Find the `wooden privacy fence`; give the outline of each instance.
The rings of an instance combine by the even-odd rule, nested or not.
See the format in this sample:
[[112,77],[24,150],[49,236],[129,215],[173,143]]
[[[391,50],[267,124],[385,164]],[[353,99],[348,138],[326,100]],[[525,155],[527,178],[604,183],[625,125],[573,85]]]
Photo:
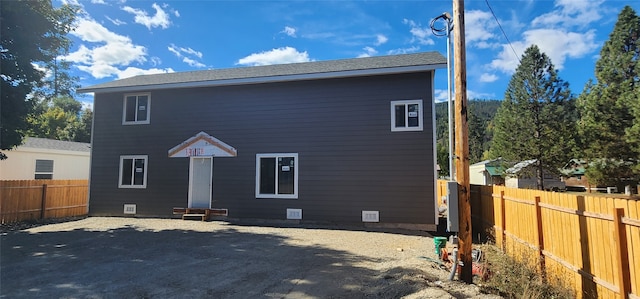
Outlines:
[[[594,194],[583,195],[523,189],[508,188],[501,186],[475,186],[471,185],[471,202],[474,234],[492,232],[497,246],[513,257],[535,263],[539,270],[548,278],[558,278],[567,285],[573,287],[578,298],[640,298],[640,201],[632,197]],[[446,184],[443,180],[437,184]]]
[[16,181],[0,181],[0,220],[2,224],[26,220],[69,217],[86,215],[88,212],[88,180],[18,180]]

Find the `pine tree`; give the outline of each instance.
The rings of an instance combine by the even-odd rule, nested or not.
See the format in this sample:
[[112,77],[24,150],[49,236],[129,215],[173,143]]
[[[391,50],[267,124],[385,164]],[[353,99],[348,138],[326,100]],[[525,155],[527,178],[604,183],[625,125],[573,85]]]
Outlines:
[[510,81],[505,94],[505,98],[493,121],[493,137],[490,153],[491,158],[501,157],[506,161],[516,162],[535,159],[535,175],[538,189],[544,189],[543,171],[557,172],[571,157],[574,146],[574,126],[576,119],[573,99],[570,92],[568,84],[559,77],[555,68],[548,56],[540,51],[537,45],[533,45],[526,50],[516,71]]
[[578,125],[583,149],[583,157],[591,164],[586,173],[590,183],[598,185],[609,185],[633,177],[633,168],[639,160],[640,146],[640,106],[639,102],[640,86],[640,46],[639,42],[640,34],[640,20],[633,9],[626,5],[620,14],[612,32],[602,48],[599,59],[596,64],[595,71],[596,82],[589,81],[577,102],[580,114],[580,120]]

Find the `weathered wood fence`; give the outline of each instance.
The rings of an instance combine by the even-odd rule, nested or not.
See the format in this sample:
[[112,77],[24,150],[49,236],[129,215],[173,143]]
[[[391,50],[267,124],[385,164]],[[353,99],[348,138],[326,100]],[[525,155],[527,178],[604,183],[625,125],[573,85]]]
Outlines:
[[0,221],[2,224],[26,220],[69,217],[86,215],[88,212],[88,180],[17,180],[15,181],[0,181]]
[[[539,270],[549,278],[559,278],[568,285],[573,287],[578,298],[640,298],[640,201],[636,198],[622,195],[602,194],[581,195],[533,190],[508,188],[501,186],[475,186],[471,185],[471,196],[473,233],[493,236],[497,246],[513,257],[536,263]],[[446,190],[446,181],[438,181],[438,191]]]

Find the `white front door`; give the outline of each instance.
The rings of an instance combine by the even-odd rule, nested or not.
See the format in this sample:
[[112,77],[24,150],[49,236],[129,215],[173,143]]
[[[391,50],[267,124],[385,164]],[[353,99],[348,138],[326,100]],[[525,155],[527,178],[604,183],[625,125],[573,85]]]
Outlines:
[[190,157],[189,199],[188,204],[188,208],[211,208],[212,184],[212,175],[213,157]]

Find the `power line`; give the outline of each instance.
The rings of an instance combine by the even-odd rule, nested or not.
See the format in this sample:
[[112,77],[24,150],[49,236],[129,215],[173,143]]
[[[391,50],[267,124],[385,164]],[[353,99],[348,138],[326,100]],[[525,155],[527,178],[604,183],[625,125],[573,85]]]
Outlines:
[[489,5],[489,0],[485,0],[486,3],[498,26],[506,40],[513,52],[517,60],[521,63],[520,57],[516,52],[506,33],[500,23],[490,4]]

